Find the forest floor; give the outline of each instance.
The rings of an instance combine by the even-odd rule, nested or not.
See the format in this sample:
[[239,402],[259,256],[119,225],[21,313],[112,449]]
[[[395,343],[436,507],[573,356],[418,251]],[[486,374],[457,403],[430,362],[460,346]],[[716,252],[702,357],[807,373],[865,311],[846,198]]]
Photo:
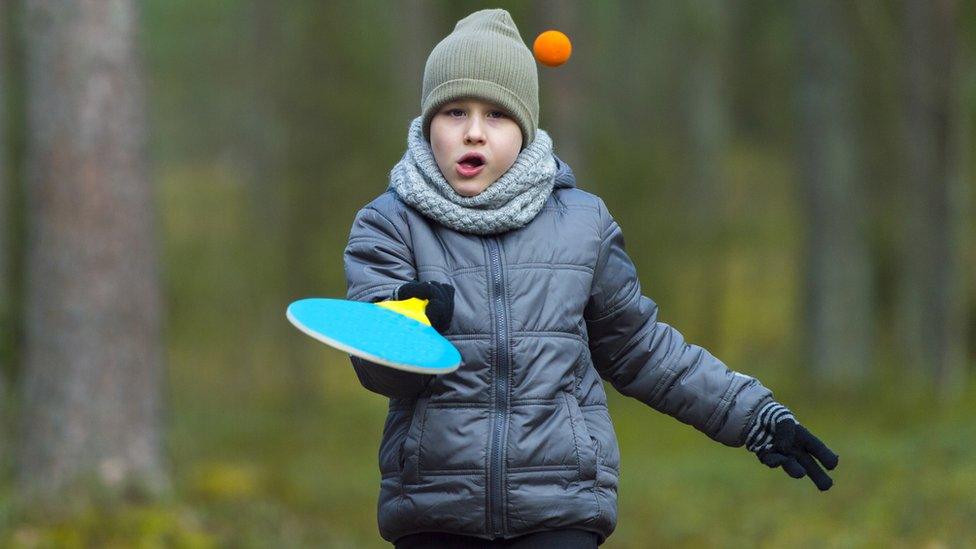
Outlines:
[[[696,430],[609,389],[611,412],[620,442],[622,458],[617,529],[602,547],[951,547],[976,545],[976,405],[969,395],[961,405],[936,410],[922,399],[895,401],[879,397],[820,403],[792,401],[800,420],[841,456],[831,491],[820,493],[808,479],[793,480],[780,470],[767,469],[749,452],[715,443]],[[155,503],[121,502],[73,506],[74,510],[34,519],[18,514],[4,497],[0,546],[21,547],[385,547],[375,526],[378,485],[377,451],[386,413],[386,400],[361,388],[340,354],[324,350],[327,367],[306,372],[321,390],[302,397],[244,379],[223,380],[184,368],[174,375],[168,444],[174,489],[171,496]]]

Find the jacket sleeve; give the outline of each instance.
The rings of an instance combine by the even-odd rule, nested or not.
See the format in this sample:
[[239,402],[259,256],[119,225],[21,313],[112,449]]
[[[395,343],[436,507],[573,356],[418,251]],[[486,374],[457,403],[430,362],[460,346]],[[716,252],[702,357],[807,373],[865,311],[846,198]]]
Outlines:
[[[358,212],[353,223],[347,245],[344,251],[344,268],[347,284],[347,300],[374,302],[391,298],[395,288],[404,283],[414,280],[416,275],[413,255],[404,238],[405,227],[399,227],[389,218],[373,207],[367,206]],[[362,385],[370,391],[392,398],[411,398],[419,395],[434,376],[403,371],[376,364],[361,358],[350,355],[351,362]]]
[[679,331],[658,319],[658,308],[655,302],[643,295],[634,264],[625,251],[622,231],[600,200],[600,213],[602,230],[599,257],[595,270],[589,300],[584,313],[594,365],[602,378],[610,382],[617,390],[702,431],[712,439],[730,446],[742,446],[746,431],[760,405],[771,398],[771,392],[756,379],[731,370],[702,347],[687,343]]

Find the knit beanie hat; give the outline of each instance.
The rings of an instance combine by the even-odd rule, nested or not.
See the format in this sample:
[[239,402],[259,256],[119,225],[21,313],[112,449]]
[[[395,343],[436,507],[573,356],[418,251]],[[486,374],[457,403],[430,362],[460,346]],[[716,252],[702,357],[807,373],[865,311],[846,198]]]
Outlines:
[[476,98],[495,103],[508,112],[520,126],[523,139],[522,148],[527,147],[534,139],[539,120],[538,75],[533,55],[523,41],[509,13],[502,9],[488,9],[475,12],[457,22],[453,32],[434,47],[427,60],[424,73],[421,105],[424,137],[429,141],[431,120],[441,106],[459,98]]

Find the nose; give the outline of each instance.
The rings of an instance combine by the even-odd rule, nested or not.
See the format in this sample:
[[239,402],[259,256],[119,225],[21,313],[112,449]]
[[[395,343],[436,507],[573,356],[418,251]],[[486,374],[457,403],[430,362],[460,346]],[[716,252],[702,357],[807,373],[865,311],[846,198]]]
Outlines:
[[472,116],[469,119],[465,132],[464,139],[466,144],[484,143],[485,139],[483,129],[481,125],[480,117]]

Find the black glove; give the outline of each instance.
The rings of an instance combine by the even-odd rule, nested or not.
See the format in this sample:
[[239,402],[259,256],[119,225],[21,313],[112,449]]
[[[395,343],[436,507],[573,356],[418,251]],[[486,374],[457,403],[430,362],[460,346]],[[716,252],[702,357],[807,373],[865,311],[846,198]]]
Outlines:
[[821,468],[813,458],[817,459],[827,470],[833,470],[838,462],[838,457],[821,441],[796,421],[789,409],[774,401],[770,401],[760,409],[746,439],[746,448],[755,453],[760,461],[771,468],[781,466],[792,478],[800,478],[807,475],[821,491],[827,491],[834,482]]
[[434,329],[443,334],[449,328],[453,313],[455,288],[450,284],[433,281],[427,282],[414,281],[400,286],[394,290],[393,300],[404,300],[412,297],[429,300],[424,311]]

